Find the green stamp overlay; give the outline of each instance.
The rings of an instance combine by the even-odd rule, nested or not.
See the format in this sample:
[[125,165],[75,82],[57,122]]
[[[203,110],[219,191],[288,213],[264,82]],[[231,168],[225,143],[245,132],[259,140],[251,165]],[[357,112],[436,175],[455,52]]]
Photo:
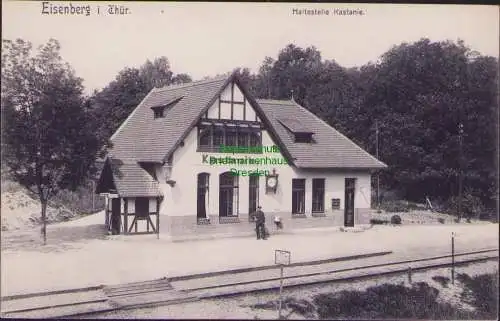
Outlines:
[[[236,157],[228,156],[220,157],[204,154],[202,156],[202,163],[214,166],[221,165],[233,165],[236,167],[252,165],[289,165],[286,159],[282,157],[269,157],[265,156],[257,157],[252,157],[246,156]],[[240,146],[230,146],[220,145],[220,153],[230,153],[235,154],[239,153],[243,154],[262,153],[280,153],[279,147],[275,146],[254,146],[250,147]],[[245,170],[234,168],[229,169],[233,176],[269,176],[269,170],[262,170],[258,168],[250,170]]]

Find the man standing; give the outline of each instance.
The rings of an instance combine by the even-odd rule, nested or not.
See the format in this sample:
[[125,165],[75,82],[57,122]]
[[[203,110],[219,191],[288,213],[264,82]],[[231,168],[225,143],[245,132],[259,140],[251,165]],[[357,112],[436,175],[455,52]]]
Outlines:
[[265,215],[261,209],[261,206],[258,206],[257,210],[255,214],[256,227],[257,239],[261,239],[261,238],[265,240],[267,239],[265,231]]

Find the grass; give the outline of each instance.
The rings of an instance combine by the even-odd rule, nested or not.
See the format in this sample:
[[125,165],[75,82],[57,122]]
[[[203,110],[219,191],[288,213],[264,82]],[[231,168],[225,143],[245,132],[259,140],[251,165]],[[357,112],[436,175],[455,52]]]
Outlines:
[[314,298],[314,302],[318,309],[318,315],[320,319],[343,318],[349,318],[376,319],[383,318],[406,319],[410,318],[415,319],[471,319],[472,316],[470,312],[459,310],[449,304],[437,302],[439,291],[424,282],[414,284],[412,287],[406,287],[402,285],[386,284],[369,288],[364,291],[344,291],[334,294],[320,294]]
[[[425,282],[414,283],[411,287],[400,284],[384,284],[370,287],[363,291],[344,290],[339,292],[318,294],[313,297],[312,302],[290,298],[284,300],[286,306],[291,312],[284,316],[286,318],[294,312],[306,318],[329,319],[434,319],[446,320],[496,319],[498,310],[498,272],[471,277],[465,274],[458,274],[457,279],[463,284],[462,301],[476,308],[474,312],[438,300],[439,290],[430,286]],[[449,278],[435,275],[432,279],[446,288],[450,282]],[[275,301],[253,306],[253,308],[268,309],[276,309]]]
[[465,284],[465,289],[462,295],[463,300],[469,303],[477,309],[476,312],[478,314],[477,319],[496,319],[498,315],[498,270],[496,273],[479,275],[474,277],[471,277],[466,274],[458,274],[457,279]]

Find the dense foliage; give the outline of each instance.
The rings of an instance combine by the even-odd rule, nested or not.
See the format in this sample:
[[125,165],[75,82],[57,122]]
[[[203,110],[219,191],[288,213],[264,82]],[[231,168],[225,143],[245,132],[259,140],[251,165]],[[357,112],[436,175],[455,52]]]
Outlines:
[[[403,43],[385,53],[376,64],[370,63],[359,68],[343,68],[333,61],[322,61],[319,51],[313,47],[303,49],[290,44],[280,52],[277,60],[267,57],[257,75],[245,74],[245,78],[254,94],[259,97],[278,99],[290,99],[293,91],[294,99],[355,141],[372,154],[376,154],[376,126],[379,131],[379,158],[389,166],[381,175],[381,185],[384,190],[396,190],[399,197],[424,204],[426,195],[438,202],[444,203],[448,209],[456,209],[456,199],[450,200],[458,194],[458,179],[462,160],[464,194],[468,205],[463,208],[467,214],[478,214],[486,208],[494,208],[498,194],[497,183],[498,77],[498,59],[481,55],[468,49],[462,42],[431,42],[427,38],[411,44]],[[459,151],[459,123],[463,123],[462,159]]]
[[465,286],[461,298],[477,309],[473,311],[464,310],[450,304],[441,302],[437,299],[439,291],[423,282],[414,284],[410,287],[400,285],[386,284],[370,287],[363,291],[341,291],[337,293],[320,294],[315,296],[313,302],[317,308],[316,313],[320,319],[375,319],[386,318],[401,319],[454,320],[461,319],[465,320],[480,319],[493,319],[497,317],[498,305],[498,273],[481,275],[472,278],[464,274],[459,275]]
[[2,116],[2,164],[7,170],[9,176],[38,196],[41,204],[42,235],[46,243],[46,212],[48,201],[62,190],[75,190],[91,175],[95,172],[95,160],[100,154],[106,142],[98,139],[95,134],[98,129],[97,122],[90,113],[83,92],[82,79],[77,77],[68,64],[64,63],[59,53],[60,49],[59,43],[53,39],[39,48],[37,53],[33,54],[31,43],[19,39],[15,41],[2,40],[2,89],[1,94]]

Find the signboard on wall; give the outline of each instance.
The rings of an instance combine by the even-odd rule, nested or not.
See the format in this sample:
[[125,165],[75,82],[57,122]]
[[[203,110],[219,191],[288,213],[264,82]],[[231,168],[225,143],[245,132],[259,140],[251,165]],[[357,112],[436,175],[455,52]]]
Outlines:
[[340,199],[338,198],[332,198],[331,201],[331,206],[332,210],[336,210],[340,209]]

